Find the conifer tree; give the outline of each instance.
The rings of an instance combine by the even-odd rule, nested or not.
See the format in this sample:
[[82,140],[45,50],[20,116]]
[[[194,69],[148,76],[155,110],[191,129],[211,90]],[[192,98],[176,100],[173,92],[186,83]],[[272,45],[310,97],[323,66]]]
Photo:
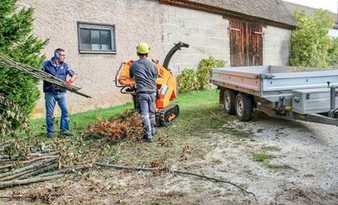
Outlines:
[[[40,55],[40,50],[43,48],[47,41],[40,40],[32,34],[33,24],[33,8],[18,8],[16,4],[17,0],[0,0],[0,53],[9,56],[18,62],[27,64],[37,68],[40,67],[44,57]],[[39,98],[38,81],[27,75],[13,69],[2,66],[0,66],[0,135],[5,133],[5,130],[11,129],[15,130],[21,126],[22,118],[28,118],[32,111],[38,98]]]

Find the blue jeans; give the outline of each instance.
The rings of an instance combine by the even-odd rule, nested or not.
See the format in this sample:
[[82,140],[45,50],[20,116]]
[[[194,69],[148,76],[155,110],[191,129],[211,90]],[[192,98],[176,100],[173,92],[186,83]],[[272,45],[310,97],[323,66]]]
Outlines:
[[49,137],[51,136],[54,131],[54,109],[57,102],[61,110],[61,114],[60,131],[64,132],[69,130],[69,119],[67,106],[66,97],[66,93],[64,92],[58,92],[54,93],[50,92],[46,92],[45,95],[46,116],[47,133]]
[[154,136],[156,131],[155,129],[155,125],[156,121],[155,114],[156,111],[155,106],[156,95],[155,93],[151,94],[142,93],[138,93],[136,97],[136,98],[138,105],[138,111],[141,115],[143,119],[145,132],[145,138],[150,139]]

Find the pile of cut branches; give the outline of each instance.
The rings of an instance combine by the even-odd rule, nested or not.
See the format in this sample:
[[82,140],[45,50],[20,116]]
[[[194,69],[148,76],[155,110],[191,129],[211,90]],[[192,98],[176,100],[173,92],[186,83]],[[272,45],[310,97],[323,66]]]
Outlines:
[[59,168],[59,156],[60,156],[58,152],[38,153],[39,152],[26,154],[20,153],[13,155],[8,155],[8,153],[13,153],[14,147],[13,149],[14,143],[10,143],[1,145],[0,166],[0,189],[2,189],[15,186],[28,184],[36,182],[46,181],[54,178],[56,176],[48,176],[44,173],[52,172]]
[[[69,139],[55,139],[49,144],[35,144],[31,142],[28,142],[17,140],[0,143],[0,189],[1,189],[51,180],[63,177],[65,174],[74,173],[91,168],[93,163],[104,154],[107,148],[100,146],[101,149],[96,148],[100,145],[95,144],[92,146],[83,146],[83,141],[74,142]],[[84,149],[89,149],[85,151]]]
[[140,115],[134,112],[128,111],[116,118],[112,118],[108,120],[99,121],[95,124],[90,126],[86,129],[85,134],[87,136],[97,137],[101,137],[106,139],[110,142],[115,142],[119,141],[123,139],[127,139],[133,141],[141,141],[143,137],[144,133],[143,121]]
[[100,121],[86,129],[85,136],[92,136],[94,135],[102,137],[102,140],[88,141],[84,141],[83,136],[80,136],[75,139],[71,138],[63,139],[56,139],[45,143],[32,140],[26,141],[20,139],[0,143],[0,189],[39,182],[51,180],[63,177],[65,174],[74,173],[92,168],[96,162],[105,156],[110,149],[109,144],[103,142],[115,142],[123,139],[127,139],[133,141],[138,141],[142,140],[144,132],[143,123],[142,119],[139,114],[132,112],[126,112],[116,118],[108,120]]

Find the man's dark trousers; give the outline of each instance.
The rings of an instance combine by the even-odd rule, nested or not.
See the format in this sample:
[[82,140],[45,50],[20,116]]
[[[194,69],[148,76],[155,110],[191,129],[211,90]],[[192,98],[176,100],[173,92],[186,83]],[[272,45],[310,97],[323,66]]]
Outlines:
[[156,93],[138,93],[136,97],[139,108],[139,110],[138,110],[141,115],[143,119],[145,131],[145,138],[148,139],[152,139],[156,132],[155,127],[156,120],[155,115],[156,110],[155,109]]

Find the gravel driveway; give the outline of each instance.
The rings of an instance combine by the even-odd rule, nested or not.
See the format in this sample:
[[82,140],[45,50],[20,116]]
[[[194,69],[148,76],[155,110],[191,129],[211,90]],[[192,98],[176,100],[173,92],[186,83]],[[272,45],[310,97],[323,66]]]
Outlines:
[[[215,170],[215,175],[219,175],[233,180],[234,182],[247,184],[248,190],[255,193],[260,204],[327,204],[338,205],[338,127],[320,124],[291,121],[278,120],[265,117],[261,117],[252,122],[245,123],[237,121],[231,122],[223,127],[228,128],[234,128],[248,133],[248,138],[240,139],[238,143],[230,138],[224,138],[224,135],[218,135],[215,149],[208,156],[209,160],[220,160],[221,162]],[[269,157],[266,160],[252,159],[257,153]]]

